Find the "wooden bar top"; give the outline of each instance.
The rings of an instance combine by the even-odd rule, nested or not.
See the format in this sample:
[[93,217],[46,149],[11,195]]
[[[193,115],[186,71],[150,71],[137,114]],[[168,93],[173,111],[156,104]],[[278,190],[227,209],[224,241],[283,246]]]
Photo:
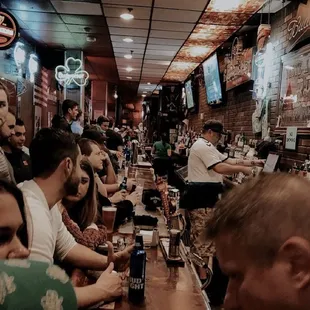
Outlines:
[[[128,290],[128,286],[124,286],[124,295],[121,301],[116,302],[115,309],[130,310],[190,310],[201,310],[210,309],[206,299],[204,297],[199,285],[197,277],[194,273],[191,263],[186,259],[184,251],[181,251],[185,263],[185,267],[168,267],[162,253],[160,246],[156,248],[151,248],[146,250],[147,255],[146,272],[146,282],[145,299],[144,304],[138,305],[134,305],[129,302],[127,298]],[[146,182],[144,188],[147,189],[156,189],[153,178],[153,175],[150,169],[130,167],[128,177],[135,175],[137,181],[142,179]]]
[[146,309],[149,310],[201,310],[208,309],[197,281],[188,263],[186,263],[184,268],[178,267],[170,267],[168,268],[162,254],[160,247],[147,250],[146,280],[145,302],[141,305],[133,305],[127,300],[128,287],[124,287],[125,293],[121,301],[117,302],[115,309],[130,310]]

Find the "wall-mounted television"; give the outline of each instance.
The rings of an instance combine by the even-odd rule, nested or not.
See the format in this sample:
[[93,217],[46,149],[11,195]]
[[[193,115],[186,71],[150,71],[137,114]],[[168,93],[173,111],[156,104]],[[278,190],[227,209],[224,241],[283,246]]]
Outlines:
[[215,106],[220,104],[223,103],[223,99],[222,84],[221,85],[219,66],[217,54],[215,53],[210,57],[203,63],[204,77],[205,84],[207,96],[207,103],[210,105],[215,105]]
[[189,110],[195,107],[195,104],[193,96],[192,82],[191,79],[185,82],[186,101],[186,105]]

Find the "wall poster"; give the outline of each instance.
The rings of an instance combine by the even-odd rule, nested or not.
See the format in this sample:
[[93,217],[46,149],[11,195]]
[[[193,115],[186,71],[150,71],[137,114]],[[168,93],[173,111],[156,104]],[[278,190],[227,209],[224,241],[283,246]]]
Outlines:
[[295,52],[290,53],[282,57],[283,67],[280,98],[280,112],[282,120],[281,126],[291,126],[306,127],[310,119],[310,46],[306,46]]
[[226,83],[226,89],[227,91],[236,87],[251,80],[252,80],[252,62],[254,49],[252,48],[247,49],[243,49],[243,44],[241,40],[235,37],[232,47],[232,52],[230,57],[225,57],[226,68],[224,72],[224,80]]

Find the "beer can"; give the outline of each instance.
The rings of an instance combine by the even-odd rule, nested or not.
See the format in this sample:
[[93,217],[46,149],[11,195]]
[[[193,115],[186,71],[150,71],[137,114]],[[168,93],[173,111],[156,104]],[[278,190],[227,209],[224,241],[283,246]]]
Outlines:
[[169,257],[176,258],[178,258],[180,255],[180,251],[179,249],[181,236],[180,234],[180,230],[175,229],[171,229],[170,232],[169,250]]

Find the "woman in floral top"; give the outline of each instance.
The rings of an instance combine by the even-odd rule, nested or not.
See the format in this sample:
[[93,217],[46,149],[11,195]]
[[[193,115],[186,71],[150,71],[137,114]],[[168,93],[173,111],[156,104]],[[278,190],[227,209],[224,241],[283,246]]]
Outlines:
[[105,243],[107,238],[106,229],[103,225],[97,224],[99,220],[97,205],[97,194],[93,169],[90,163],[86,160],[81,162],[82,176],[77,196],[68,196],[58,205],[62,214],[63,221],[69,232],[73,235],[77,242],[94,250],[100,245]]

